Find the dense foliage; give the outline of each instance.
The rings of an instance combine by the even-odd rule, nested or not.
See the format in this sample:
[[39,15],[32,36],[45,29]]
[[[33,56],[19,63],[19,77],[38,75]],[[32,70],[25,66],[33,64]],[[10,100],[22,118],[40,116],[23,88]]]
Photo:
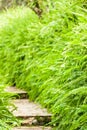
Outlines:
[[43,0],[0,0],[0,11],[5,10],[7,10],[9,8],[14,8],[18,6],[22,6],[20,5],[25,6],[32,8],[39,16],[43,13],[41,12],[43,12],[47,9],[46,8],[50,6],[51,2],[52,1],[45,0],[41,1]]
[[13,126],[19,124],[17,123],[18,121],[16,119],[8,109],[8,107],[13,107],[14,110],[13,104],[11,103],[10,102],[11,97],[12,99],[12,95],[9,94],[4,91],[5,87],[4,88],[1,84],[0,87],[0,130],[11,130],[11,129]]
[[[87,130],[87,14],[87,10],[85,5],[85,1],[62,0],[56,1],[50,6],[50,10],[39,19],[30,9],[26,8],[18,8],[14,10],[10,10],[6,13],[0,15],[0,19],[2,19],[4,23],[0,23],[0,80],[11,85],[15,85],[22,88],[27,90],[31,99],[31,100],[35,100],[39,102],[44,106],[48,108],[53,114],[52,125],[55,125],[57,129],[64,130]],[[3,20],[2,18],[3,15]]]

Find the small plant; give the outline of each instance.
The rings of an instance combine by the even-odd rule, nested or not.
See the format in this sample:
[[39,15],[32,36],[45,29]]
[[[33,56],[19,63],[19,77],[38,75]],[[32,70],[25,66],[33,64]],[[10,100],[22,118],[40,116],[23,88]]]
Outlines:
[[13,126],[18,124],[18,121],[17,120],[12,114],[9,110],[9,107],[13,107],[14,108],[12,104],[11,105],[10,101],[12,97],[12,94],[11,96],[8,92],[7,94],[4,90],[6,88],[2,86],[4,85],[0,85],[0,129],[3,130],[10,130],[12,127]]

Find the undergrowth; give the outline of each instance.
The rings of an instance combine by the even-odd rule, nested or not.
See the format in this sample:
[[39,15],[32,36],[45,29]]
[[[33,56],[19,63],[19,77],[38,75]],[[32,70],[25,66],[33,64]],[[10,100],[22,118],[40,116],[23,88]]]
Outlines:
[[85,0],[80,2],[76,0],[75,1],[65,0],[61,0],[57,1],[55,0],[49,11],[45,14],[39,19],[30,9],[22,7],[14,10],[10,10],[5,13],[0,15],[1,20],[3,14],[3,19],[6,19],[5,23],[0,23],[0,80],[11,85],[15,85],[28,91],[30,99],[36,101],[40,102],[43,106],[48,108],[48,109],[53,115],[51,124],[56,126],[55,130],[87,130],[87,14],[87,10],[85,4]]
[[14,109],[15,108],[11,102],[10,104],[10,101],[13,96],[12,94],[7,93],[3,90],[6,88],[2,85],[0,85],[0,130],[11,130],[12,127],[19,124],[18,123],[18,122],[16,118],[12,115],[11,110],[10,112],[8,108],[12,107]]

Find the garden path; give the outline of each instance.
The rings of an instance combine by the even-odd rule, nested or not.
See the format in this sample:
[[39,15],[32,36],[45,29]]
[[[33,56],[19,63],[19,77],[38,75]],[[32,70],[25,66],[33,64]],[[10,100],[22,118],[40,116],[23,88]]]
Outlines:
[[51,121],[51,114],[47,112],[47,110],[41,107],[39,104],[31,102],[28,98],[28,96],[27,92],[26,92],[23,90],[19,89],[15,87],[7,87],[6,90],[8,92],[16,94],[16,99],[13,99],[12,101],[16,107],[16,110],[13,111],[13,115],[18,118],[21,119],[21,127],[16,127],[12,129],[15,130],[51,130],[52,128],[48,126],[48,127],[45,125]]

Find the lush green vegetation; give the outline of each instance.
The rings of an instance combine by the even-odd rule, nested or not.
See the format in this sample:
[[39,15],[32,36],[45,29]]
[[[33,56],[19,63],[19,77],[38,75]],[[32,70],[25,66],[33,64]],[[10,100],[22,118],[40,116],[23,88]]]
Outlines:
[[47,13],[42,15],[40,19],[30,9],[22,7],[14,10],[10,10],[6,13],[0,14],[0,18],[3,22],[0,25],[0,80],[11,85],[15,85],[24,89],[28,91],[31,100],[35,100],[39,102],[44,106],[48,108],[53,114],[52,125],[55,125],[57,130],[87,130],[87,11],[85,1],[74,0],[60,0],[57,2],[56,0],[50,7]]
[[12,98],[12,95],[9,94],[4,91],[5,87],[2,86],[4,85],[0,85],[0,130],[10,130],[13,126],[19,124],[17,123],[18,121],[17,120],[8,109],[8,107],[13,107],[13,110],[14,108],[13,104],[9,103],[11,98]]

